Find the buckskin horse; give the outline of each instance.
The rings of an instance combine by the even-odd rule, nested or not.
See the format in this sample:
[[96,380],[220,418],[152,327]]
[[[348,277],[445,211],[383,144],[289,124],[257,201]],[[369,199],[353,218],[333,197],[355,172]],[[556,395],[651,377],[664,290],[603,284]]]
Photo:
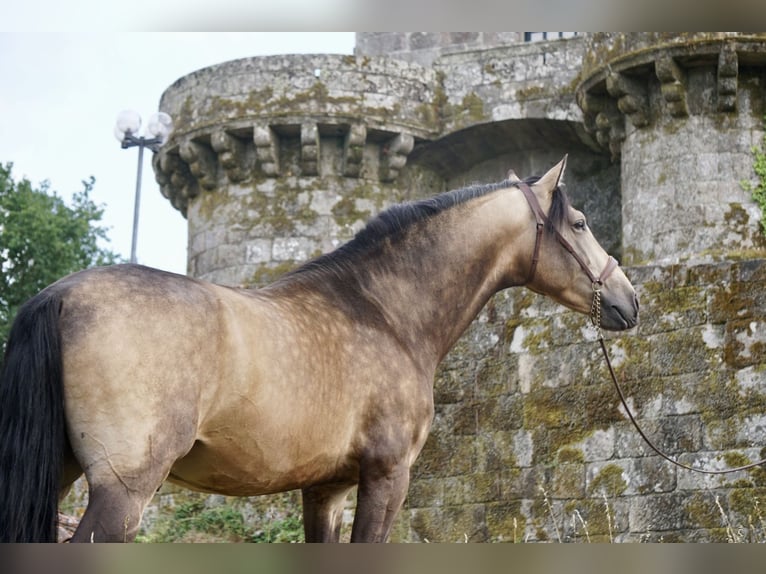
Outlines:
[[136,535],[145,506],[165,479],[201,492],[246,496],[301,489],[306,541],[338,541],[344,500],[352,487],[359,485],[351,541],[384,541],[406,496],[411,468],[428,435],[434,411],[432,386],[438,364],[493,294],[508,287],[523,286],[587,315],[594,306],[602,328],[622,331],[638,324],[638,300],[629,280],[593,237],[582,213],[572,208],[560,184],[567,157],[541,177],[522,181],[511,172],[504,182],[446,192],[433,198],[392,207],[375,218],[348,243],[295,269],[264,288],[248,290],[221,286],[136,265],[121,265],[85,270],[59,280],[23,304],[8,340],[0,381],[0,536],[3,541],[55,541],[58,497],[84,472],[89,486],[89,501],[72,541],[131,541]]

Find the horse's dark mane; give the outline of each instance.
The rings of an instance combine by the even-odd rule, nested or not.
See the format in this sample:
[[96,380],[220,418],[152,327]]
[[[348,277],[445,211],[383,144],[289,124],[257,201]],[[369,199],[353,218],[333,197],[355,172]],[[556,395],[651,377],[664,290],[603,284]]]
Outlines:
[[[331,252],[320,256],[289,272],[280,279],[289,279],[315,273],[324,269],[339,269],[359,255],[368,253],[387,240],[394,242],[401,238],[412,226],[447,210],[471,200],[514,185],[509,179],[496,183],[470,186],[442,193],[431,198],[394,205],[373,218],[356,235],[353,239]],[[549,232],[551,228],[560,229],[570,204],[569,200],[562,188],[556,188],[553,195],[546,228]],[[541,178],[534,176],[523,181],[531,186]]]

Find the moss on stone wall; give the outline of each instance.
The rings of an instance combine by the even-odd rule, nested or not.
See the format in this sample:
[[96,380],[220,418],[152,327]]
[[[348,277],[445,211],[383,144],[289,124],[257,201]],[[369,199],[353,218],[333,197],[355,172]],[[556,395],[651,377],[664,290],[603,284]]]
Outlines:
[[612,499],[624,493],[628,486],[624,476],[625,472],[623,468],[615,464],[606,464],[591,481],[588,490],[590,495],[595,496],[604,496]]
[[245,281],[243,286],[249,288],[258,287],[262,287],[271,283],[286,273],[296,268],[301,263],[294,260],[288,260],[272,265],[262,265],[258,269],[249,279]]
[[332,213],[335,221],[340,227],[349,226],[367,221],[373,213],[369,210],[362,210],[357,207],[357,200],[353,197],[347,196],[340,199],[332,208]]
[[[464,338],[476,342],[502,325],[501,344],[510,352],[504,360],[510,369],[472,367],[476,351],[463,345],[443,363],[440,373],[452,373],[484,389],[501,388],[489,379],[496,377],[521,381],[507,397],[516,409],[482,417],[474,431],[488,437],[495,428],[517,428],[513,448],[518,469],[513,489],[502,489],[496,504],[520,503],[525,521],[523,538],[531,540],[579,540],[586,536],[575,510],[584,521],[593,540],[646,540],[681,541],[726,540],[727,533],[714,497],[738,501],[724,508],[733,524],[748,528],[742,507],[752,502],[758,469],[749,474],[750,480],[735,484],[724,478],[712,486],[695,476],[677,475],[675,469],[656,457],[647,457],[648,449],[627,422],[593,343],[578,342],[567,334],[586,319],[550,308],[543,299],[522,290],[514,290],[505,302],[495,301],[490,318],[474,324]],[[753,320],[760,326],[766,313],[766,299],[755,294],[766,292],[766,260],[741,263],[648,268],[641,273],[642,322],[637,333],[609,337],[608,344],[631,405],[648,433],[674,456],[707,466],[717,459],[728,466],[751,460],[741,449],[751,449],[766,438],[746,433],[749,417],[766,417],[766,354],[754,336]],[[437,424],[425,447],[429,482],[433,488],[449,477],[483,468],[486,448],[474,453],[460,469],[436,462],[454,449],[453,427]],[[437,401],[449,398],[452,412],[468,401],[487,401],[466,393],[466,382],[445,394],[439,390],[444,378],[437,379]],[[482,519],[473,530],[486,529],[488,540],[511,539],[510,516],[503,525]],[[432,514],[428,527],[432,537],[440,518]],[[506,419],[513,412],[522,418],[514,424]],[[414,469],[414,483],[419,482],[419,460]]]

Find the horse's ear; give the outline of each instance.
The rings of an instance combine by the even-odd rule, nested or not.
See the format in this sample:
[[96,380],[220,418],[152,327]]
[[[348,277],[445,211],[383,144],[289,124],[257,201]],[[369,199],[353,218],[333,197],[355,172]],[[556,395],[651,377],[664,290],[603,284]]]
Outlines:
[[520,182],[521,180],[518,176],[513,169],[509,169],[506,179],[511,182]]
[[566,154],[561,161],[553,167],[535,183],[535,187],[544,190],[544,192],[550,196],[557,187],[561,184],[566,166],[567,156]]

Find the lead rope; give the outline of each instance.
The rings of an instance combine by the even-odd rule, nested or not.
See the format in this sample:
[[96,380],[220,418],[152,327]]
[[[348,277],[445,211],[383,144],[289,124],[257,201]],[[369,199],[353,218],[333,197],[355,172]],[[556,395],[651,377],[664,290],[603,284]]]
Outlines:
[[610,360],[601,328],[601,286],[600,282],[593,282],[594,293],[590,316],[591,322],[597,333],[597,337],[605,359],[612,380],[624,408],[630,420],[640,435],[653,451],[664,459],[681,468],[700,473],[712,475],[718,475],[750,469],[766,463],[766,459],[745,465],[721,470],[710,470],[692,467],[676,460],[669,456],[653,443],[640,427],[629,407],[625,396],[619,384]]

